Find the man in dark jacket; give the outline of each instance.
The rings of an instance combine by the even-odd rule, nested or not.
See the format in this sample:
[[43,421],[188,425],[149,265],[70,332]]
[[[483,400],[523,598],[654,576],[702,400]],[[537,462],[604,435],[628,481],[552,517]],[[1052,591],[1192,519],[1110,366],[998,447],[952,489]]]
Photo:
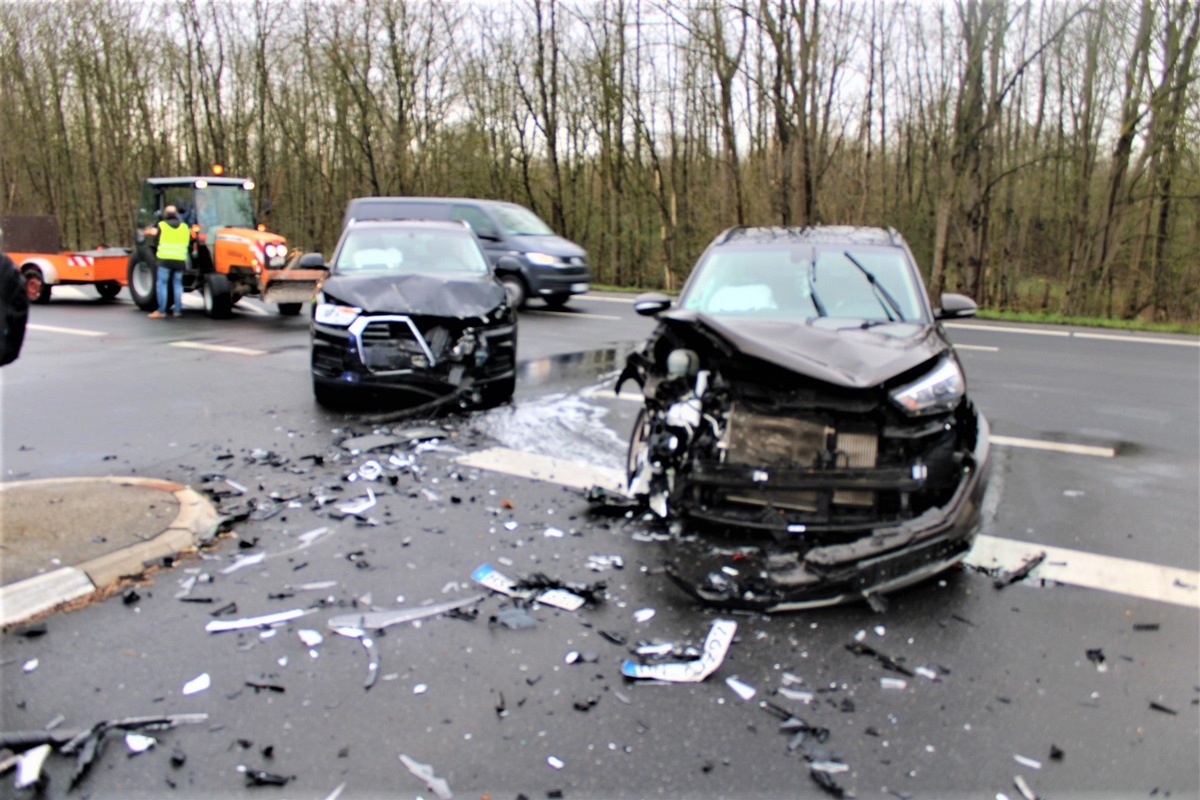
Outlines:
[[29,300],[26,290],[25,281],[13,262],[3,250],[3,232],[0,228],[0,330],[0,366],[11,363],[18,358],[23,342],[29,310]]

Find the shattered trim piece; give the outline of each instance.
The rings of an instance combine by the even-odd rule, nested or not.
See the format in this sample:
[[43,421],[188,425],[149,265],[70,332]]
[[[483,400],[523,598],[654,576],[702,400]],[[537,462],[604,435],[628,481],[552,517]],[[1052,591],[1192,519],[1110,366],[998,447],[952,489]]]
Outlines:
[[431,765],[425,764],[417,761],[405,754],[400,754],[399,759],[403,764],[414,776],[423,781],[428,789],[435,794],[438,800],[452,800],[453,795],[447,780],[436,776]]
[[382,611],[340,615],[330,618],[327,622],[327,627],[338,632],[342,629],[371,630],[381,630],[390,626],[419,620],[439,615],[477,603],[485,597],[481,593],[466,597],[427,606]]
[[268,627],[299,618],[313,612],[309,609],[293,609],[286,611],[254,617],[225,621],[213,620],[206,624],[205,630],[210,633],[216,633],[253,628]]
[[562,589],[549,589],[535,596],[532,592],[519,589],[517,583],[497,570],[489,564],[485,563],[472,572],[471,576],[474,581],[495,592],[517,599],[533,599],[540,603],[568,611],[576,611],[585,604],[584,598]]
[[737,629],[737,622],[729,619],[716,619],[713,624],[705,641],[701,657],[693,661],[661,664],[642,664],[626,659],[622,665],[622,674],[630,678],[656,680],[671,682],[700,682],[713,673],[723,662]]

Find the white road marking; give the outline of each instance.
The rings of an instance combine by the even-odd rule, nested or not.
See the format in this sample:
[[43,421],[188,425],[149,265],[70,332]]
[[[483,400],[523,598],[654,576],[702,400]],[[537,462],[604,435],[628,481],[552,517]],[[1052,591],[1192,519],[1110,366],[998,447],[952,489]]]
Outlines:
[[530,311],[535,311],[540,314],[555,316],[563,316],[575,318],[580,318],[597,319],[613,321],[620,321],[622,318],[618,316],[588,313],[584,312],[558,311],[539,309],[530,309]]
[[[1013,572],[1040,552],[1046,552],[1047,558],[1032,571],[1026,581],[1043,580],[1200,609],[1200,572],[981,534],[965,560],[968,565]],[[462,456],[457,460],[461,464],[519,477],[548,482],[579,489],[597,486],[620,493],[624,491],[624,478],[621,471],[568,460],[496,447]]]
[[1024,328],[947,322],[943,323],[945,328],[983,332],[994,332],[1049,336],[1053,337],[1116,341],[1136,343],[1194,347],[1200,347],[1200,339],[1174,339],[1124,334],[1112,334],[1054,330],[1042,328]]
[[954,344],[954,350],[970,350],[986,352],[999,352],[1000,348],[992,346],[971,345],[961,344]]
[[1047,451],[1106,458],[1112,458],[1117,454],[1114,448],[1047,441],[996,435],[990,435],[990,441],[995,445]]
[[174,347],[244,355],[255,356],[266,355],[267,351],[232,346],[207,344],[197,342],[181,341],[169,343]]
[[629,296],[628,298],[624,297],[598,296],[598,295],[584,294],[575,298],[582,301],[595,301],[627,304],[632,305],[636,299],[636,295]]
[[109,333],[83,329],[69,328],[31,323],[27,323],[27,327],[34,330],[82,336],[95,337],[100,337],[107,336]]
[[968,565],[1012,571],[1040,552],[1046,552],[1046,559],[1030,573],[1028,580],[1042,579],[1065,584],[1200,609],[1200,573],[1195,571],[1003,538],[980,535],[965,561]]

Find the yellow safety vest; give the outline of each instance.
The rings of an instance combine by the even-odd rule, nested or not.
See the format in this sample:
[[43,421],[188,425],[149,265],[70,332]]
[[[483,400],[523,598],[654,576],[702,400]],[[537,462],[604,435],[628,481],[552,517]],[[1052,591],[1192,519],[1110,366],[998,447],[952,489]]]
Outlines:
[[159,260],[185,261],[187,257],[190,240],[190,227],[180,222],[173,226],[164,221],[158,223],[158,233],[157,256]]

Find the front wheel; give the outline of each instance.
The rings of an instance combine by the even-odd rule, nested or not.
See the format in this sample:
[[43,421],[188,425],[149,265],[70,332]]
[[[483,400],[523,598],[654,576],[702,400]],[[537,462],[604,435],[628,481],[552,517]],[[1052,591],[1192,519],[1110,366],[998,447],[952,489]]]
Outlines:
[[543,298],[547,306],[553,309],[560,309],[567,304],[571,297],[569,293],[549,295]]
[[105,301],[109,301],[115,298],[119,293],[121,289],[120,283],[116,281],[103,281],[95,284],[95,287],[101,299]]
[[134,253],[130,258],[127,273],[127,282],[131,298],[139,309],[143,311],[151,311],[157,308],[156,283],[156,267]]
[[499,277],[505,289],[509,305],[514,309],[520,309],[524,305],[527,295],[527,291],[523,280],[518,274],[506,274]]
[[232,314],[232,298],[229,283],[226,276],[218,273],[208,273],[203,280],[203,301],[206,314],[212,319],[228,319]]
[[41,270],[36,267],[28,267],[23,270],[22,274],[25,279],[25,285],[28,298],[31,303],[44,304],[48,303],[51,295],[51,286],[45,282]]
[[302,303],[278,303],[279,312],[283,316],[298,316],[303,305]]
[[491,408],[499,405],[511,399],[515,391],[516,377],[514,375],[507,378],[492,382],[481,389],[481,407],[486,408]]

